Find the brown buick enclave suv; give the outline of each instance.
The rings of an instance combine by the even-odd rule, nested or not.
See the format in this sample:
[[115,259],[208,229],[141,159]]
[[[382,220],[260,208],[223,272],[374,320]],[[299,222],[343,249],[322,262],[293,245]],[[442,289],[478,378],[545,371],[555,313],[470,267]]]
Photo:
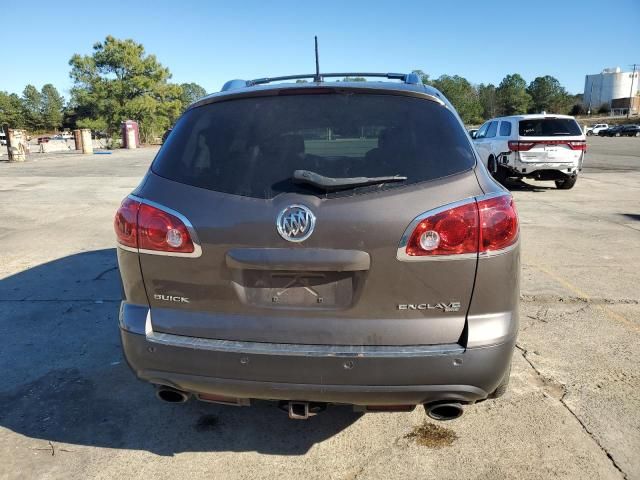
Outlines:
[[228,82],[221,91],[195,102],[178,121],[139,186],[123,202],[114,219],[123,292],[119,321],[125,357],[138,377],[155,385],[160,399],[180,403],[192,397],[205,401],[244,406],[261,399],[277,402],[293,418],[306,418],[333,404],[350,404],[363,411],[410,410],[421,403],[433,419],[457,418],[463,405],[502,395],[506,389],[518,325],[519,271],[519,225],[511,194],[492,179],[483,166],[454,108],[438,90],[422,84],[415,74],[365,74],[385,81],[332,82],[325,79],[358,74],[325,74],[305,84],[281,82],[311,75]]

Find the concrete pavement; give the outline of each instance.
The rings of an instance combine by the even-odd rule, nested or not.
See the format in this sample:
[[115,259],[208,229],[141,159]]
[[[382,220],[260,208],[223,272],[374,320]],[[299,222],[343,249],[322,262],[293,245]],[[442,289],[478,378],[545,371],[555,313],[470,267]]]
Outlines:
[[110,155],[53,154],[36,156],[22,165],[0,163],[0,333],[3,343],[0,354],[0,478],[140,478],[173,477],[241,479],[272,478],[364,479],[369,478],[640,478],[640,374],[637,366],[640,353],[640,294],[637,286],[640,261],[640,139],[591,139],[585,171],[572,191],[555,190],[552,182],[529,182],[512,187],[522,222],[523,253],[521,327],[509,392],[501,399],[470,406],[459,420],[439,424],[452,442],[439,445],[436,437],[427,448],[406,436],[426,418],[421,408],[407,414],[357,414],[338,406],[306,422],[293,422],[271,405],[243,409],[198,403],[174,406],[155,401],[152,387],[137,381],[122,359],[117,328],[119,290],[111,221],[119,201],[139,182],[156,150],[118,151]]

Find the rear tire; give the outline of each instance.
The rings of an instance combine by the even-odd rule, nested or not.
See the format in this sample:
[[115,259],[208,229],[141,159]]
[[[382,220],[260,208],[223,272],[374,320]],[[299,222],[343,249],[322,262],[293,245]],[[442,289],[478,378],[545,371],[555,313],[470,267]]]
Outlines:
[[496,399],[502,397],[507,391],[510,379],[511,367],[511,361],[502,379],[500,384],[498,386],[494,391],[494,392],[489,395],[489,398]]
[[[508,176],[508,171],[503,167],[497,164],[496,159],[491,155],[488,160],[488,168],[490,173],[495,180],[502,184],[504,184]],[[495,169],[495,174],[494,172]]]
[[569,189],[573,188],[577,181],[577,175],[566,178],[566,179],[562,180],[556,180],[555,183],[557,188],[560,189]]
[[587,131],[586,135],[589,136],[590,136],[594,135],[593,131]]
[[497,166],[497,172],[493,175],[494,177],[499,183],[504,184],[508,178],[509,177],[507,169],[501,166]]

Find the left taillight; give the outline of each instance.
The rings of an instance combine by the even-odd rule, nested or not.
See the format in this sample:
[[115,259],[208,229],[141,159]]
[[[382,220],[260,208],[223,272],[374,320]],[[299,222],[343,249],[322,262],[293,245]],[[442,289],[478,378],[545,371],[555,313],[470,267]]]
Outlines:
[[184,221],[176,215],[158,207],[130,198],[126,198],[116,213],[114,221],[114,226],[118,241],[121,245],[132,248],[136,248],[145,253],[193,254],[196,248],[188,228]]
[[137,219],[140,202],[137,201],[130,198],[125,198],[116,213],[114,220],[114,227],[118,243],[124,246],[134,248],[138,248]]

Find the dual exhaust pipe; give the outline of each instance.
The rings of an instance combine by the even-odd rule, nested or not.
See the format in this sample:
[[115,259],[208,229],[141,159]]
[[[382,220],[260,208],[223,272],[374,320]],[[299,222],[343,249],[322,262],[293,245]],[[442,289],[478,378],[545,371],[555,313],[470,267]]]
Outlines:
[[[326,409],[328,404],[324,403],[297,401],[281,401],[278,405],[280,409],[286,411],[290,419],[305,420],[316,415]],[[445,421],[459,418],[463,413],[463,408],[461,404],[457,402],[448,402],[436,402],[424,405],[425,411],[430,418],[440,421]],[[186,402],[190,399],[191,394],[181,390],[166,386],[158,386],[156,393],[157,397],[164,402],[177,404]],[[394,409],[373,409],[367,410],[365,407],[364,411],[394,411]],[[411,411],[406,409],[399,409],[396,411]]]
[[457,402],[448,402],[436,402],[424,405],[425,411],[429,417],[435,420],[442,421],[453,420],[459,418],[463,413],[463,408],[461,404]]
[[184,403],[188,401],[191,395],[187,392],[170,387],[166,386],[158,386],[156,390],[156,396],[161,400],[168,403]]

